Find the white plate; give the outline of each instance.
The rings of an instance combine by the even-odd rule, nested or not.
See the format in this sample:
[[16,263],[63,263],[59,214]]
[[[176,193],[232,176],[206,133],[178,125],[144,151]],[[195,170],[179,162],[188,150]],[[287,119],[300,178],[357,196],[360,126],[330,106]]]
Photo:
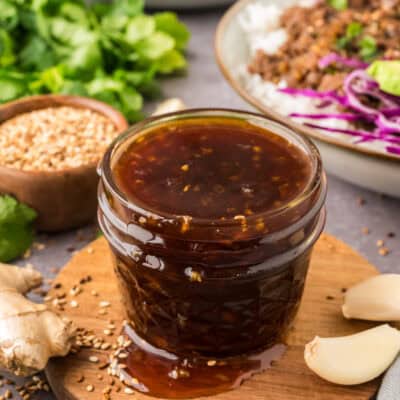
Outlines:
[[232,4],[236,0],[145,0],[146,7],[156,8],[163,9],[189,9],[202,8],[213,7],[224,6]]
[[219,25],[216,36],[216,56],[221,69],[225,77],[234,89],[249,103],[267,115],[311,137],[318,146],[321,152],[326,170],[336,176],[365,188],[400,198],[400,158],[360,148],[356,145],[326,136],[317,131],[298,124],[286,117],[268,108],[258,99],[249,94],[242,83],[238,78],[237,70],[239,65],[246,64],[250,61],[250,50],[243,31],[239,22],[239,17],[247,5],[252,2],[263,2],[267,4],[273,2],[279,3],[283,0],[240,0],[226,13]]

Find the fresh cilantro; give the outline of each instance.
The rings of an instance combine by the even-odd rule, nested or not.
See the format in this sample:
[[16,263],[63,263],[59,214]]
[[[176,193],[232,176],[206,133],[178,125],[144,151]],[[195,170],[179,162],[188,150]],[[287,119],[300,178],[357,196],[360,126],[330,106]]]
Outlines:
[[378,52],[378,47],[376,41],[373,37],[367,35],[363,35],[364,30],[362,24],[358,22],[352,22],[347,26],[345,34],[337,39],[336,43],[336,47],[341,50],[349,49],[355,52],[358,48],[358,54],[364,61],[368,62],[374,59]]
[[328,4],[332,7],[339,11],[347,9],[348,5],[348,1],[346,0],[328,0]]
[[0,103],[15,99],[29,94],[56,93],[84,95],[100,99],[111,104],[123,113],[132,121],[142,118],[143,98],[160,92],[157,77],[175,73],[186,68],[187,64],[184,53],[190,34],[185,25],[172,12],[162,12],[151,15],[144,14],[144,0],[116,0],[108,2],[94,2],[89,6],[82,0],[0,0]]
[[338,39],[336,44],[339,49],[344,49],[353,42],[353,40],[360,36],[362,34],[363,28],[361,24],[357,22],[352,22],[347,26],[346,30],[345,35],[339,38]]
[[346,29],[346,38],[348,38],[350,40],[356,38],[361,34],[363,30],[363,26],[358,22],[353,22],[349,24]]
[[19,202],[13,198],[7,195],[0,196],[0,262],[8,262],[22,255],[30,246],[33,240],[33,232],[32,223],[36,217],[36,212],[27,206]]
[[362,59],[366,61],[370,61],[377,55],[378,49],[376,41],[373,37],[369,36],[364,36],[359,42],[359,46],[360,50],[359,53]]
[[339,38],[338,38],[336,42],[336,47],[341,50],[346,48],[350,41],[348,40],[346,36],[344,36]]

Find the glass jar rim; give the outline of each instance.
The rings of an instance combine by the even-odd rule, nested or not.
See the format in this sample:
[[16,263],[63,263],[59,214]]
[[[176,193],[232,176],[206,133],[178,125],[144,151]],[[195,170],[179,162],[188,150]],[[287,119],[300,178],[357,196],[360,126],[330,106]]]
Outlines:
[[151,117],[133,125],[115,139],[111,144],[99,164],[98,172],[104,184],[113,196],[115,196],[122,205],[139,216],[158,219],[162,217],[163,221],[189,217],[191,226],[206,227],[230,227],[239,226],[242,222],[234,218],[223,220],[218,220],[210,218],[201,218],[162,212],[131,202],[118,187],[113,177],[111,165],[114,156],[119,147],[131,141],[134,137],[163,123],[195,118],[223,118],[246,121],[251,123],[260,122],[257,126],[270,131],[274,134],[295,140],[300,145],[302,150],[309,156],[312,162],[312,168],[309,181],[302,191],[297,197],[280,207],[270,210],[262,211],[246,217],[247,223],[250,224],[260,218],[275,218],[306,201],[318,190],[323,174],[322,160],[318,149],[310,139],[287,126],[268,117],[258,113],[225,108],[195,108]]

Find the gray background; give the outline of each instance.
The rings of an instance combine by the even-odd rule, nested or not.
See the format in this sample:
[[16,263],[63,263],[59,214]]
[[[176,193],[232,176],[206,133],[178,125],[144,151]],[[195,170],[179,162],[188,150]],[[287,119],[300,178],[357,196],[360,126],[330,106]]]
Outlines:
[[[400,264],[398,260],[400,256],[400,201],[361,189],[329,176],[329,191],[327,203],[328,215],[326,231],[338,237],[356,249],[383,272],[400,272]],[[213,42],[215,29],[218,21],[223,14],[223,10],[201,11],[181,15],[183,20],[187,23],[192,33],[192,38],[188,52],[190,67],[186,75],[163,81],[164,97],[181,97],[189,107],[224,107],[244,109],[251,109],[229,86],[224,80],[215,62],[213,50]],[[22,265],[28,261],[44,273],[47,278],[54,278],[55,269],[65,264],[71,256],[71,252],[81,247],[94,237],[97,228],[93,226],[81,229],[79,235],[75,232],[48,237],[43,235],[38,237],[38,242],[45,243],[47,248],[40,251],[34,250],[31,259],[20,261]],[[385,257],[380,256],[375,242],[379,239],[383,239],[391,252]],[[363,227],[368,227],[372,232],[368,235],[364,235],[360,232]],[[396,233],[396,238],[385,238],[388,232]],[[54,399],[46,395],[38,395],[39,399]],[[359,206],[359,198],[363,198],[365,202],[364,206]],[[148,110],[150,113],[155,104],[148,104]]]

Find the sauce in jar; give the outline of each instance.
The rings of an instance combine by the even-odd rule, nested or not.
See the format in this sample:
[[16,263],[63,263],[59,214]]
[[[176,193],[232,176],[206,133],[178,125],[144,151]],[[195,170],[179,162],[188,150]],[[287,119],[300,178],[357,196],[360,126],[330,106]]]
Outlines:
[[301,298],[312,248],[323,227],[326,185],[318,152],[310,142],[287,129],[262,117],[251,114],[221,110],[198,110],[152,119],[136,126],[110,149],[103,160],[99,199],[99,221],[115,257],[116,270],[129,322],[125,328],[120,351],[113,363],[118,374],[136,389],[159,397],[184,398],[215,394],[235,387],[256,372],[266,369],[271,361],[282,354],[284,339],[297,311]]
[[130,201],[138,203],[160,214],[185,215],[195,218],[226,220],[255,214],[285,206],[302,192],[310,179],[311,165],[304,152],[284,138],[272,134],[266,135],[265,130],[246,121],[232,121],[228,119],[214,119],[205,120],[189,119],[178,123],[169,123],[154,128],[151,133],[132,143],[117,161],[113,171],[115,182]]

